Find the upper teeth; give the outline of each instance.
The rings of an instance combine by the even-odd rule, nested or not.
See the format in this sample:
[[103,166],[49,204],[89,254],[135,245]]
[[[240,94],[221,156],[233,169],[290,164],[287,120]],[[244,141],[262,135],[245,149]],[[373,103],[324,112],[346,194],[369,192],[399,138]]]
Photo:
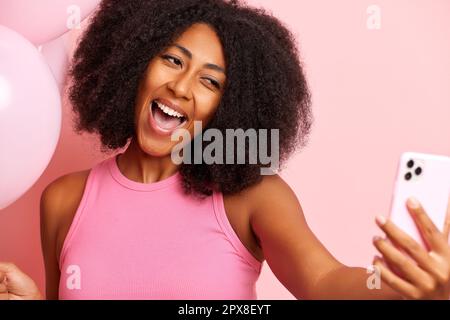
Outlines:
[[177,117],[180,118],[184,117],[183,115],[174,110],[163,104],[158,101],[154,101],[156,102],[158,107],[165,113],[171,116]]

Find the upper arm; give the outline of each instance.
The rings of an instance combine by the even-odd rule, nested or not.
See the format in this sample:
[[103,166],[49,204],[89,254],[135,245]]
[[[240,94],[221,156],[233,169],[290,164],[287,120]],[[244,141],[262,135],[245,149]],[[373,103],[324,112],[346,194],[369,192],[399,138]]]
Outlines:
[[41,244],[43,256],[44,257],[46,281],[46,299],[53,300],[58,299],[59,283],[60,273],[56,247],[63,209],[64,199],[64,190],[65,178],[63,177],[54,181],[45,188],[41,195],[40,202],[40,222]]
[[274,274],[287,289],[297,298],[307,298],[313,295],[314,286],[318,280],[329,272],[343,266],[340,262],[336,260],[314,235],[307,225],[300,203],[292,189],[276,174],[275,176],[265,176],[262,182],[254,188],[252,197],[255,204],[251,217],[252,227],[258,238],[266,260]]

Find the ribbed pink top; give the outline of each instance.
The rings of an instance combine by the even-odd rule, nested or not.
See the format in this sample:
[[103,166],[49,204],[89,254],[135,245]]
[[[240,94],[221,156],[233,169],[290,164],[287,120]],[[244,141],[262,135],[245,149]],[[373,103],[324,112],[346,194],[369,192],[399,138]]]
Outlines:
[[82,198],[61,250],[59,295],[61,299],[256,299],[255,284],[259,276],[262,264],[248,251],[232,228],[225,212],[222,194],[216,193],[202,200],[183,194],[180,173],[158,182],[147,184],[132,181],[122,174],[117,165],[115,156],[96,165],[90,172]]

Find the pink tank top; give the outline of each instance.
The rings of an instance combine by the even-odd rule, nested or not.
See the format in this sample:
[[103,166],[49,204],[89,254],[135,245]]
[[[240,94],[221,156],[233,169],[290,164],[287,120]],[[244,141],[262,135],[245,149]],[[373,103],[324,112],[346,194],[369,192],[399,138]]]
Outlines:
[[202,200],[184,194],[181,185],[182,178],[179,172],[163,180],[148,184],[132,181],[122,174],[118,167],[115,156],[98,163],[89,174],[81,201],[64,242],[60,258],[60,268],[59,299],[182,299],[256,299],[256,282],[260,274],[262,264],[247,250],[234,231],[225,212],[222,193],[216,193]]

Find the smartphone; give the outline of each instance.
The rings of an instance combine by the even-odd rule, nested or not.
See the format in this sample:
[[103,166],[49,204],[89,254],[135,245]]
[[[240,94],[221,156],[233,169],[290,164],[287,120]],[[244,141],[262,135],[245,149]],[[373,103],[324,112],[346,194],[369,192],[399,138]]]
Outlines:
[[391,204],[390,219],[399,227],[419,243],[426,247],[418,229],[406,206],[406,202],[409,197],[413,197],[417,198],[438,229],[443,231],[446,216],[450,193],[450,157],[412,152],[406,152],[401,155],[398,167],[394,191]]

